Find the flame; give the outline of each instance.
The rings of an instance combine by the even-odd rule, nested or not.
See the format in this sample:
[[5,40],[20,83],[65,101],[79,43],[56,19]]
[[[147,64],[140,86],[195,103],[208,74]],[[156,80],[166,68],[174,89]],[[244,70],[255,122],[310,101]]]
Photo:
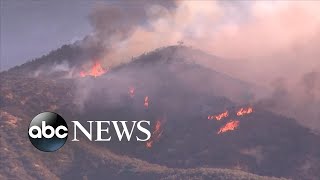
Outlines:
[[161,129],[161,123],[158,119],[158,121],[156,121],[155,129],[153,133],[155,134],[159,134],[160,130],[161,131],[160,127]]
[[81,77],[85,77],[86,75],[86,73],[82,71],[81,70],[80,75]]
[[154,143],[155,142],[159,140],[161,136],[163,131],[162,128],[162,124],[160,120],[157,120],[155,125],[154,128],[154,132],[153,130],[152,135],[149,141],[146,142],[146,147],[148,148],[152,148],[152,147]]
[[240,123],[238,120],[232,120],[225,125],[226,126],[221,127],[217,134],[226,133],[224,132],[235,130],[237,127],[238,129],[238,127]]
[[102,68],[101,64],[99,63],[95,63],[93,67],[88,71],[87,72],[83,71],[80,72],[80,76],[83,77],[90,76],[97,77],[102,75],[106,73],[107,71],[106,69]]
[[147,96],[145,96],[144,101],[144,105],[147,109],[149,106],[149,97]]
[[135,94],[135,88],[134,87],[130,87],[129,90],[129,92],[128,92],[131,98],[133,98]]
[[149,141],[146,143],[146,147],[149,148],[151,148],[153,143],[152,139],[151,141]]
[[208,116],[208,120],[212,120],[215,119],[219,121],[223,118],[230,116],[229,115],[228,111],[226,111],[222,113],[217,115],[210,115]]
[[251,114],[253,112],[253,108],[251,107],[247,107],[249,108],[242,108],[237,112],[237,116],[242,116],[247,114]]

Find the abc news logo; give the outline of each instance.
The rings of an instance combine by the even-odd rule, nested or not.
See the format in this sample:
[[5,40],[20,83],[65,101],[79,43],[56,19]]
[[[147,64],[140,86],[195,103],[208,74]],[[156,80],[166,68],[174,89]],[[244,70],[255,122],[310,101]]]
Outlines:
[[[28,134],[30,142],[38,149],[45,152],[51,152],[55,151],[59,149],[66,143],[68,136],[68,126],[65,120],[59,115],[55,113],[51,112],[43,112],[34,117],[29,126]],[[132,126],[131,129],[127,126],[128,121],[88,121],[86,122],[89,128],[85,128],[79,121],[71,121],[73,124],[73,137],[72,141],[79,141],[77,138],[77,132],[81,131],[80,132],[84,135],[91,141],[93,140],[93,135],[92,128],[94,122],[96,125],[96,139],[93,141],[111,141],[112,137],[111,136],[107,137],[109,133],[109,127],[112,126],[115,131],[117,136],[117,140],[122,141],[124,136],[126,136],[127,141],[131,141],[133,132],[136,127],[143,134],[143,137],[136,136],[135,140],[145,142],[143,141],[148,141],[151,137],[151,133],[145,126],[150,127],[150,121],[141,120],[143,121],[131,121]]]

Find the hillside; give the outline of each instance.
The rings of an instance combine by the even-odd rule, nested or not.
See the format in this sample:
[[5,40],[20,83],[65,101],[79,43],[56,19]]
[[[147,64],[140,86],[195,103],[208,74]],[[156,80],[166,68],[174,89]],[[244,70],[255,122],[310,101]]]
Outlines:
[[78,179],[103,179],[107,178],[128,179],[139,179],[143,178],[154,179],[200,179],[211,178],[224,180],[227,179],[250,179],[257,180],[272,179],[277,180],[278,178],[263,177],[237,170],[207,168],[185,169],[173,169],[132,158],[115,154],[104,148],[95,147],[90,144],[78,144],[66,147],[53,154],[42,153],[34,149],[27,141],[27,137],[23,135],[19,135],[19,132],[23,130],[22,125],[26,123],[19,117],[14,116],[2,110],[0,112],[1,121],[0,138],[2,144],[1,151],[0,175],[1,179],[19,179],[23,176],[23,179],[63,179],[67,178]]
[[[293,120],[270,112],[252,102],[253,93],[257,87],[232,77],[216,69],[210,69],[181,56],[181,52],[188,51],[188,47],[172,46],[159,49],[137,57],[128,63],[119,66],[98,77],[89,77],[73,76],[66,78],[49,74],[41,76],[27,76],[41,67],[43,72],[48,72],[51,61],[58,59],[65,59],[68,50],[61,50],[32,62],[2,73],[0,77],[1,141],[4,146],[1,155],[1,174],[14,178],[19,171],[27,180],[44,175],[51,178],[67,177],[95,179],[103,177],[106,173],[124,178],[134,177],[138,179],[156,177],[166,179],[252,179],[258,179],[262,177],[242,172],[244,171],[265,176],[283,177],[297,179],[317,179],[320,175],[317,170],[320,166],[320,148],[319,137]],[[102,144],[91,142],[89,146],[85,139],[79,143],[69,143],[56,153],[47,154],[39,152],[32,147],[24,133],[31,118],[41,111],[55,111],[64,117],[68,122],[75,119],[85,121],[91,119],[125,120],[146,119],[151,121],[154,128],[160,122],[160,130],[155,130],[152,144],[127,143],[123,144],[115,143]],[[208,115],[216,115],[227,110],[230,115],[220,120],[208,119]],[[219,130],[233,120],[238,125],[231,130],[219,134]],[[240,108],[253,107],[253,113],[242,116],[236,115]],[[212,56],[218,62],[222,60]],[[75,68],[82,65],[76,63]],[[236,171],[226,169],[241,169]],[[146,96],[148,101],[146,106]]]

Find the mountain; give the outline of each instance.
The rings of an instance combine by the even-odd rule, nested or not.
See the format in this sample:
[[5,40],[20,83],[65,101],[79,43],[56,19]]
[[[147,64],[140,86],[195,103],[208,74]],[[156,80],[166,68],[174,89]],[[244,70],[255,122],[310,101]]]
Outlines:
[[[297,179],[317,179],[320,175],[317,170],[320,166],[320,149],[319,136],[298,124],[295,120],[268,111],[253,101],[254,92],[261,90],[256,85],[239,80],[221,71],[219,64],[224,64],[223,59],[183,46],[169,46],[135,57],[129,62],[110,69],[99,77],[80,76],[82,61],[71,67],[75,73],[67,78],[51,74],[49,63],[58,57],[65,60],[69,50],[60,50],[53,58],[49,55],[1,74],[0,101],[2,126],[1,139],[6,148],[1,159],[8,164],[2,174],[12,177],[16,171],[24,172],[26,177],[38,176],[42,173],[58,178],[101,178],[107,174],[124,179],[128,177],[166,179],[242,179],[255,179],[264,178],[242,172],[244,171],[261,175]],[[102,143],[88,142],[84,139],[79,143],[70,142],[56,153],[47,154],[36,151],[28,141],[26,134],[18,134],[24,131],[32,117],[43,111],[55,111],[64,117],[68,122],[75,119],[81,121],[93,119],[116,120],[137,120],[146,119],[152,121],[153,137],[148,143]],[[218,65],[216,69],[207,68],[194,60],[200,57],[206,57]],[[228,116],[216,121],[215,116],[228,110]],[[237,114],[251,107],[253,111],[242,116]],[[40,68],[42,76],[31,75]],[[219,132],[225,126],[233,126],[226,131]],[[40,173],[38,167],[44,167]],[[18,170],[11,169],[18,166]],[[14,140],[20,143],[13,144]],[[62,164],[56,167],[56,163]],[[42,65],[31,65],[34,63]]]
[[[37,150],[29,143],[25,129],[29,124],[29,120],[39,112],[48,110],[55,111],[64,116],[73,111],[72,94],[67,93],[72,90],[73,85],[65,82],[58,82],[54,80],[46,80],[13,76],[4,74],[0,78],[2,84],[1,88],[0,133],[1,148],[0,179],[61,179],[103,179],[107,178],[122,179],[190,179],[243,179],[272,179],[277,180],[278,178],[265,177],[252,174],[237,170],[210,168],[194,168],[190,169],[176,168],[170,168],[123,155],[118,155],[105,148],[93,145],[89,143],[70,144],[66,146],[54,153],[44,153]],[[55,93],[54,97],[52,93]]]

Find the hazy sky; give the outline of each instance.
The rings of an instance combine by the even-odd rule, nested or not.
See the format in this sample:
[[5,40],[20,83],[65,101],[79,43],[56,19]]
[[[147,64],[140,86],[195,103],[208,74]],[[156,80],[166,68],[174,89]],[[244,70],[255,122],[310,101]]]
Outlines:
[[73,0],[65,1],[60,0],[50,1],[45,1],[25,0],[21,1],[15,0],[0,0],[1,4],[1,63],[0,70],[4,70],[32,59],[46,54],[50,51],[60,47],[61,45],[72,42],[74,40],[82,37],[91,32],[91,27],[88,21],[88,15],[94,4],[92,1],[77,1]]

